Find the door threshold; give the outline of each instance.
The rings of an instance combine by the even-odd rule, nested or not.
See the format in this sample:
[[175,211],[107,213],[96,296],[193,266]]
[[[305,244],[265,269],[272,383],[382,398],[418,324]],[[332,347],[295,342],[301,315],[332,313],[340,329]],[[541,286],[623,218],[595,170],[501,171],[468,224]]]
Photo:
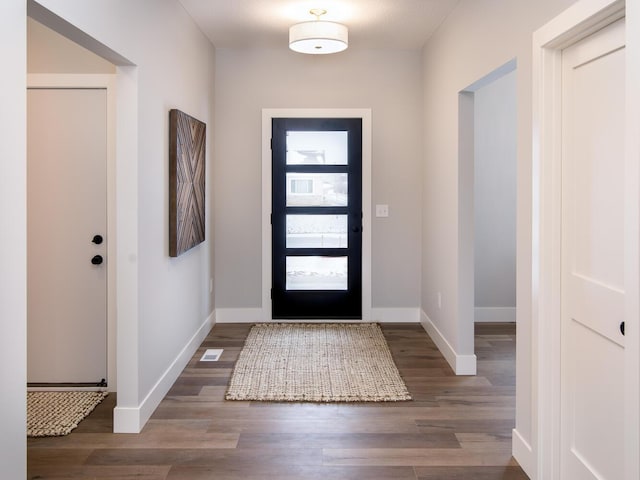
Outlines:
[[31,383],[27,383],[27,391],[99,391],[101,392],[108,391],[107,384],[104,380],[102,382],[74,383],[70,382],[66,383],[62,382],[56,383],[35,382]]
[[316,319],[311,318],[295,319],[288,318],[286,319],[274,318],[269,321],[280,323],[370,323],[372,322],[367,322],[360,319],[347,319],[343,318],[337,319],[328,319],[324,318]]
[[82,392],[80,391],[97,392],[108,392],[108,387],[96,387],[98,386],[90,387],[66,386],[45,387],[37,386],[39,387],[31,386],[27,386],[27,392],[46,391],[63,391],[67,392],[71,391],[75,391]]

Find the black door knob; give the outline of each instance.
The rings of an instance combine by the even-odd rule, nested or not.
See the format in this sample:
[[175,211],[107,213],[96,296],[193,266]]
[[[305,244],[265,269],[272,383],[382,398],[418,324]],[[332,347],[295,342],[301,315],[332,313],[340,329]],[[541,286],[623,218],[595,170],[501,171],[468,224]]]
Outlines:
[[92,243],[96,244],[97,245],[101,244],[103,241],[103,237],[100,235],[94,235],[93,240],[92,238]]
[[100,255],[94,255],[96,256],[92,257],[91,262],[93,265],[99,265],[103,263],[103,257]]
[[624,321],[620,323],[620,330],[622,335],[624,336],[625,334],[625,323]]

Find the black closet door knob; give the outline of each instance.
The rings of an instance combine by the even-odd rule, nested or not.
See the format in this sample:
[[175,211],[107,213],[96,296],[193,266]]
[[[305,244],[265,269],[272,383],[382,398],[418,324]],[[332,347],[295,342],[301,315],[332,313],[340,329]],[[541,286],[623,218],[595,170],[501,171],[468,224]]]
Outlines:
[[623,336],[625,335],[625,323],[624,321],[620,323],[620,331]]
[[99,265],[103,263],[103,257],[100,255],[94,255],[96,256],[92,257],[91,262],[93,265]]
[[94,235],[93,240],[92,238],[92,243],[96,244],[97,245],[101,244],[103,241],[103,237],[100,235]]

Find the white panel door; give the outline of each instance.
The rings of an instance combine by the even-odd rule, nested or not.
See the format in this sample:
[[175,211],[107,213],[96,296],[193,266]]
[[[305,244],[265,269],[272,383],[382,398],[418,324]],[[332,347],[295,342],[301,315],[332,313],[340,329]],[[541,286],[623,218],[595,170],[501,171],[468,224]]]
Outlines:
[[[28,96],[28,376],[28,383],[95,383],[107,378],[107,336],[106,216],[107,98],[105,89],[28,89]],[[103,242],[93,238],[97,235],[103,236]]]
[[624,20],[620,20],[563,51],[562,192],[562,280],[561,383],[561,479],[566,480],[618,480],[624,478],[624,337],[619,326],[624,318],[624,182],[625,78]]

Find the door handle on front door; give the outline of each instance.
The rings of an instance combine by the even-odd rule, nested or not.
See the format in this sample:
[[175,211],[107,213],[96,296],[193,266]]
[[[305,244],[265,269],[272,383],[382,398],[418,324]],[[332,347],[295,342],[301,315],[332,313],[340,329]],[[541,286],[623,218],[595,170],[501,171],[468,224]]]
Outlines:
[[92,257],[91,262],[93,265],[99,265],[103,263],[103,257],[100,255],[94,255],[96,256]]

